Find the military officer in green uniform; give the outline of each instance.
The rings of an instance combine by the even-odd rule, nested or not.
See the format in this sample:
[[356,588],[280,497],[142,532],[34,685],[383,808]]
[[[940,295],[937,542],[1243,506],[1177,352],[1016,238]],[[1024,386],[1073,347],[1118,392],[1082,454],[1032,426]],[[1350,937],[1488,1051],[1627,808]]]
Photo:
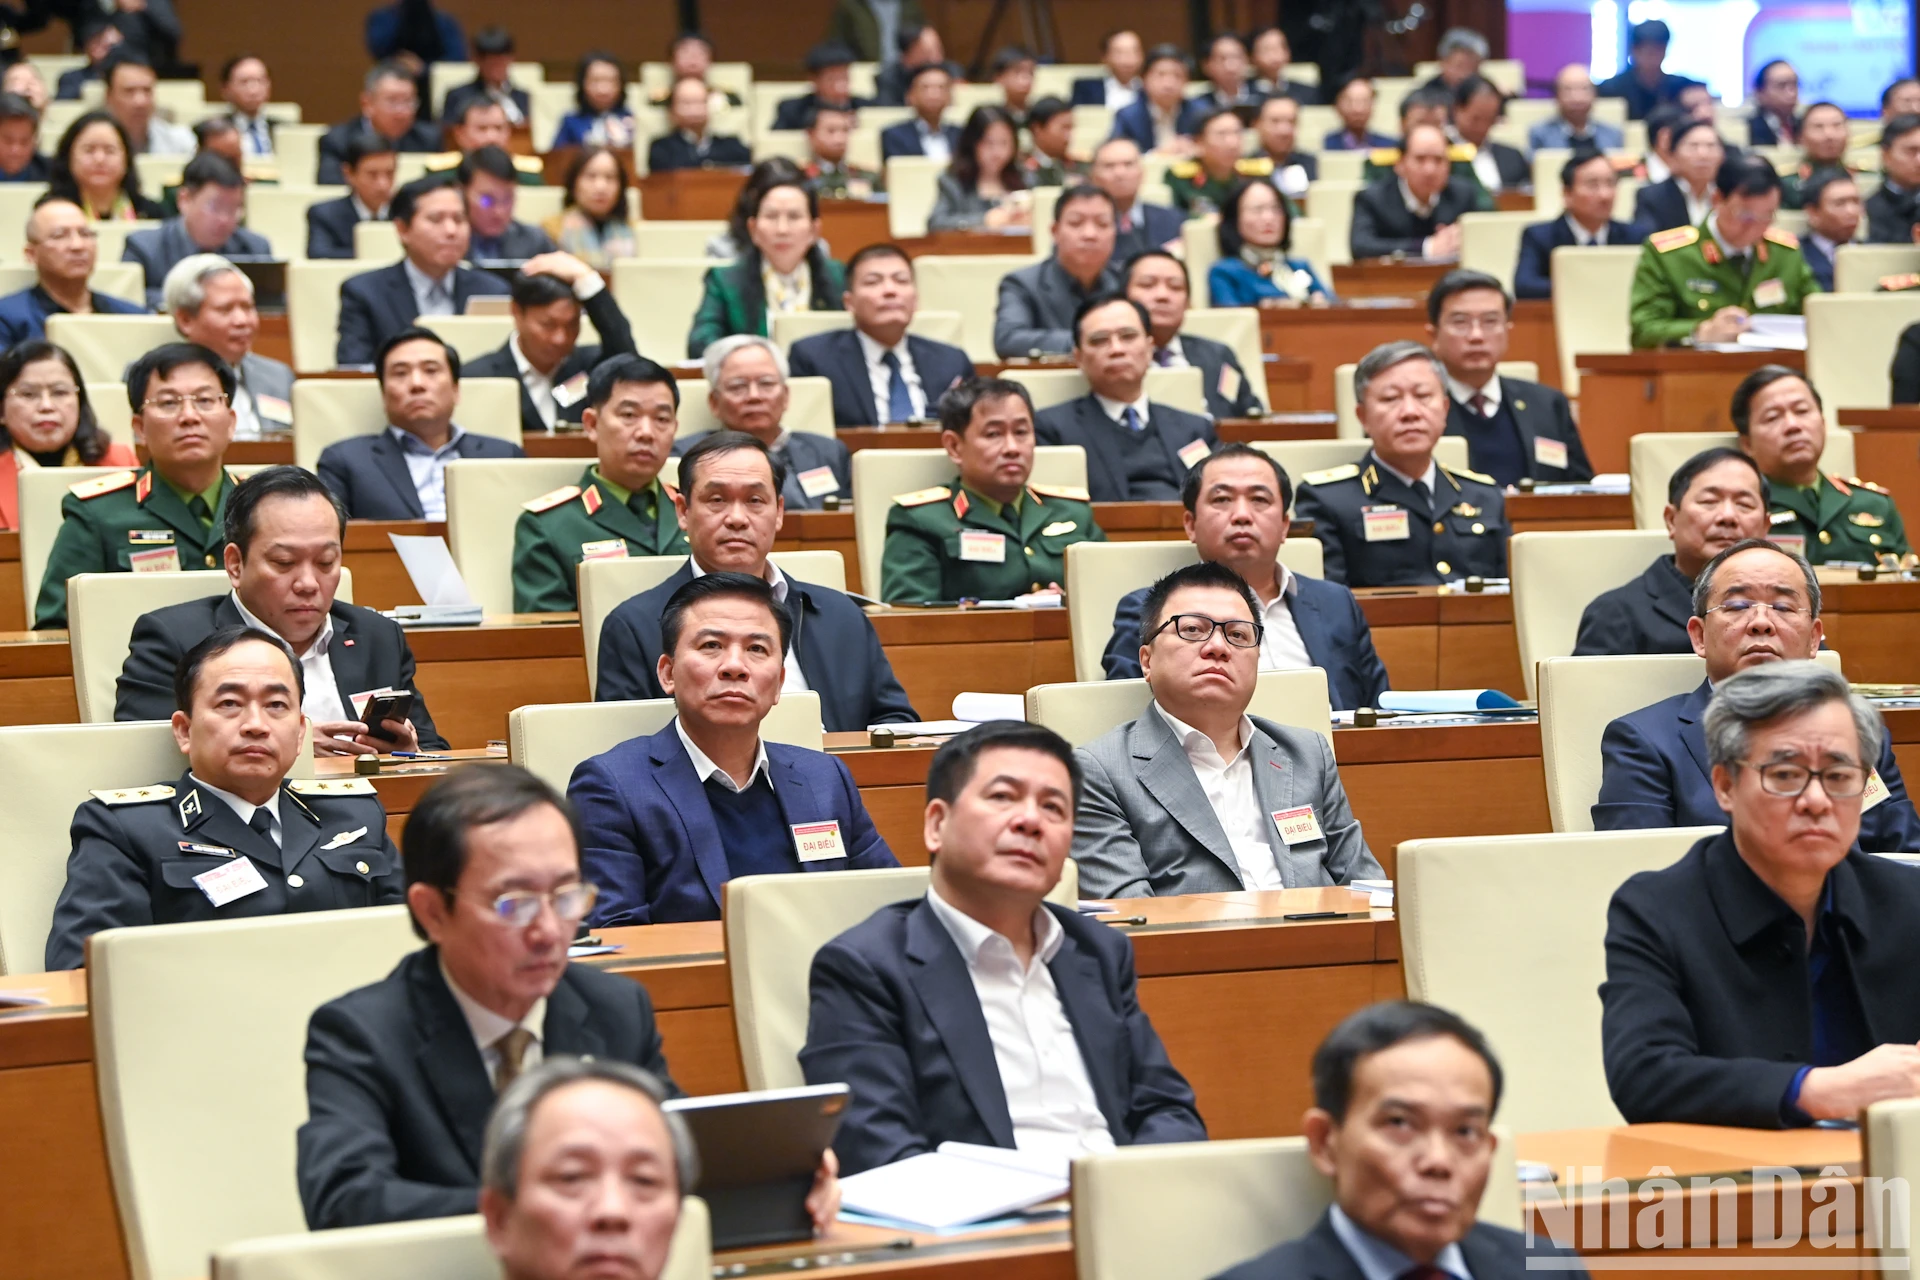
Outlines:
[[1819,461],[1826,444],[1826,426],[1820,397],[1798,370],[1771,364],[1749,374],[1735,390],[1729,411],[1743,446],[1770,483],[1770,523],[1768,537],[1817,565],[1829,562],[1866,563],[1895,568],[1912,557],[1899,510],[1885,489],[1857,478],[1820,473]]
[[1235,110],[1222,107],[1207,114],[1195,129],[1197,152],[1194,158],[1177,161],[1169,167],[1166,180],[1175,206],[1190,217],[1219,211],[1233,185],[1248,178],[1272,176],[1272,161],[1265,157],[1244,157],[1245,127]]
[[686,554],[689,548],[675,508],[674,491],[658,478],[677,432],[678,390],[670,371],[638,355],[621,355],[599,363],[590,378],[582,424],[597,453],[597,463],[586,469],[579,484],[565,486],[526,503],[516,525],[512,575],[517,613],[576,612],[578,566],[585,560]]
[[1686,342],[1729,343],[1736,340],[1754,314],[1800,314],[1805,297],[1821,290],[1801,252],[1797,238],[1770,225],[1781,200],[1781,178],[1765,160],[1750,153],[1725,160],[1716,179],[1721,201],[1699,227],[1679,227],[1650,236],[1643,246],[1630,297],[1631,344],[1638,349]]
[[941,398],[942,444],[959,469],[957,488],[936,487],[896,496],[889,512],[881,571],[881,596],[889,602],[920,603],[966,599],[1004,599],[1057,587],[1064,582],[1066,548],[1076,542],[1106,540],[1095,521],[1085,490],[1031,484],[1035,445],[1032,405],[1022,385],[998,378],[971,378]]
[[1802,158],[1799,164],[1783,174],[1783,208],[1799,209],[1804,208],[1803,189],[1816,173],[1838,170],[1857,177],[1859,169],[1845,161],[1850,137],[1850,122],[1843,109],[1831,103],[1821,102],[1808,107],[1800,123],[1799,141],[1802,147]]
[[135,439],[146,447],[150,463],[136,471],[123,471],[74,484],[62,504],[63,522],[49,554],[36,603],[33,625],[40,630],[67,627],[67,579],[82,573],[187,571],[219,568],[223,561],[225,505],[235,483],[221,463],[233,435],[235,373],[221,357],[197,343],[170,343],[153,349],[134,363],[126,377]]
[[822,199],[868,200],[885,190],[884,178],[879,174],[848,163],[846,155],[856,116],[853,109],[827,106],[814,108],[806,125],[809,154],[801,169]]

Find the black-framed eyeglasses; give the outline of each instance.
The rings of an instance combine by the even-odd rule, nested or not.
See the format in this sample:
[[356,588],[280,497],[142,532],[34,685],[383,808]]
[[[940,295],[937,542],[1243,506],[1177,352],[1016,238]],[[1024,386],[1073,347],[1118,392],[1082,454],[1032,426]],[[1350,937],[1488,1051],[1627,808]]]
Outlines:
[[1217,629],[1231,646],[1241,648],[1256,648],[1261,644],[1264,630],[1260,623],[1243,620],[1218,620],[1202,614],[1178,614],[1170,617],[1149,635],[1148,641],[1170,628],[1179,639],[1194,644],[1206,643]]
[[536,920],[543,905],[550,906],[558,919],[564,924],[576,923],[587,915],[597,898],[599,887],[589,882],[579,882],[560,886],[549,893],[527,890],[506,892],[495,897],[489,905],[491,910],[500,922],[513,928],[526,928]]
[[1869,770],[1857,765],[1835,765],[1817,771],[1801,765],[1783,762],[1758,763],[1741,761],[1739,765],[1757,772],[1763,792],[1782,797],[1797,797],[1804,793],[1813,778],[1818,777],[1825,792],[1830,798],[1842,799],[1860,797],[1866,788]]

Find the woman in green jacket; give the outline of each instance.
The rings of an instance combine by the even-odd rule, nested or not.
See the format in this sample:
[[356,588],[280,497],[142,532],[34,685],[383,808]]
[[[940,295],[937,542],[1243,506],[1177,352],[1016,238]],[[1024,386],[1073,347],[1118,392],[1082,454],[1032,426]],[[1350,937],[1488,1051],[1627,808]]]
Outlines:
[[801,176],[775,181],[762,192],[745,220],[749,244],[737,263],[711,268],[705,277],[705,292],[694,318],[688,342],[689,357],[697,359],[711,342],[736,333],[769,337],[769,315],[811,310],[841,310],[845,281],[844,268],[829,258],[819,241],[820,224],[817,192]]

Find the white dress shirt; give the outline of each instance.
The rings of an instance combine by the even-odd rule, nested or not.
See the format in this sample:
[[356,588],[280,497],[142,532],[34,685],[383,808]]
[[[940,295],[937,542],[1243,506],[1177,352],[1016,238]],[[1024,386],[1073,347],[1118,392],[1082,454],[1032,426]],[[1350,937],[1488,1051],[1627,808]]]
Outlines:
[[1492,376],[1483,387],[1474,387],[1449,374],[1448,387],[1451,398],[1475,417],[1483,416],[1478,401],[1482,397],[1492,402],[1486,413],[1497,412],[1502,402],[1502,388],[1498,375]]
[[891,422],[890,407],[891,370],[882,362],[889,350],[896,355],[916,419],[926,417],[928,412],[927,395],[922,381],[913,360],[906,337],[893,347],[885,347],[856,327],[855,332],[864,357],[877,413],[876,422],[886,424]]
[[1437,205],[1439,197],[1444,191],[1444,187],[1424,203],[1415,197],[1408,183],[1402,178],[1397,181],[1399,193],[1407,210],[1418,217],[1424,218],[1430,216]]
[[247,156],[271,156],[273,152],[271,129],[272,122],[262,114],[250,117],[235,109],[229,114],[242,140],[243,154]]
[[1175,334],[1165,346],[1157,349],[1153,358],[1155,367],[1174,368],[1190,367],[1190,362],[1185,355],[1180,335]]
[[1253,782],[1250,746],[1255,729],[1248,715],[1241,716],[1238,733],[1240,748],[1231,760],[1223,758],[1211,737],[1177,719],[1156,702],[1153,707],[1178,738],[1205,796],[1225,834],[1243,886],[1250,890],[1277,890],[1285,887],[1273,849],[1265,840],[1264,823],[1271,819],[1261,812]]
[[1673,172],[1666,162],[1653,152],[1649,151],[1645,159],[1645,165],[1647,173],[1645,182],[1649,185],[1663,181],[1672,176]]
[[1476,153],[1472,165],[1475,174],[1483,187],[1490,193],[1498,192],[1502,189],[1503,183],[1497,159],[1489,146],[1482,145],[1476,148]]
[[1102,79],[1102,86],[1105,100],[1104,104],[1109,111],[1117,112],[1134,103],[1138,98],[1140,92],[1137,81],[1132,84],[1124,84],[1109,72]]
[[686,732],[680,719],[677,715],[673,721],[677,735],[692,764],[697,777],[703,785],[710,780],[717,780],[723,787],[738,794],[752,787],[760,775],[765,774],[770,788],[772,785],[768,757],[763,740],[757,743],[756,757],[745,787],[739,785],[726,770],[714,762],[697,746]]
[[1009,940],[946,902],[930,886],[926,900],[951,937],[965,962],[986,1023],[1019,1150],[1055,1155],[1065,1160],[1081,1153],[1111,1151],[1115,1146],[1048,965],[1064,942],[1064,929],[1044,907],[1036,908],[1034,919],[1035,951],[1023,970]]
[[[1365,1280],[1399,1280],[1415,1267],[1414,1260],[1357,1226],[1336,1203],[1328,1208],[1332,1228]],[[1474,1280],[1458,1242],[1446,1246],[1435,1258],[1434,1267],[1452,1280]]]
[[923,155],[942,164],[950,163],[952,156],[951,145],[942,127],[930,127],[923,118],[916,117],[913,122],[915,130],[919,138]]
[[416,304],[418,316],[451,316],[457,314],[454,292],[456,268],[449,270],[444,276],[437,280],[425,273],[408,258],[402,258],[402,265]]
[[1260,670],[1296,670],[1314,666],[1313,661],[1299,632],[1291,611],[1291,603],[1298,593],[1297,581],[1286,565],[1276,565],[1279,590],[1274,600],[1262,607],[1261,618],[1264,627],[1261,649]]
[[[789,644],[784,661],[783,693],[807,691],[810,687],[800,667],[796,650]],[[785,605],[789,597],[789,581],[775,564],[768,560],[766,577],[776,601]],[[689,562],[693,578],[702,577],[708,572],[690,555]]]
[[265,804],[256,806],[237,795],[214,786],[195,775],[189,774],[196,784],[221,800],[238,816],[243,825],[250,825],[253,814],[258,810],[264,809],[271,817],[271,838],[277,847],[283,844],[283,828],[278,809],[279,792],[277,788]]
[[457,445],[466,432],[457,425],[453,425],[447,443],[436,450],[421,441],[419,437],[390,424],[387,430],[401,450],[423,509],[423,518],[430,521],[444,521],[446,513],[444,472],[447,462],[457,457]]
[[[1129,402],[1115,400],[1096,394],[1096,399],[1102,410],[1115,424],[1125,430],[1124,412],[1129,406]],[[1131,405],[1138,415],[1139,429],[1143,432],[1149,428],[1149,417],[1150,405],[1143,386],[1142,394]]]
[[233,439],[257,440],[263,433],[253,398],[237,366],[233,369],[236,377],[236,388],[230,403],[234,419]]
[[372,210],[362,202],[358,196],[350,193],[349,200],[358,221],[385,220],[388,215],[388,206],[383,205],[378,211]]
[[1604,246],[1608,244],[1609,227],[1604,223],[1597,232],[1590,232],[1570,215],[1565,215],[1564,220],[1574,238],[1575,244],[1581,247]]
[[1676,183],[1683,196],[1688,211],[1688,225],[1698,227],[1713,209],[1713,188],[1711,182],[1700,195],[1696,196],[1684,180],[1676,178]]
[[521,1056],[520,1071],[522,1075],[543,1061],[544,1022],[547,1004],[545,996],[537,1000],[522,1019],[516,1023],[484,1007],[461,989],[448,973],[443,960],[439,965],[442,977],[465,1018],[487,1071],[489,1079],[497,1088],[502,1054],[497,1046],[499,1040],[517,1027],[525,1029],[532,1037]]
[[541,373],[530,364],[518,345],[517,331],[509,337],[508,349],[518,371],[518,375],[547,430],[553,430],[557,420],[558,408],[553,395],[553,381],[549,375]]
[[[316,724],[351,721],[354,717],[343,704],[330,661],[330,650],[333,637],[333,621],[329,613],[320,631],[304,653],[298,655],[305,689],[301,710]],[[245,626],[273,634],[273,630],[249,611],[234,591],[230,597]]]

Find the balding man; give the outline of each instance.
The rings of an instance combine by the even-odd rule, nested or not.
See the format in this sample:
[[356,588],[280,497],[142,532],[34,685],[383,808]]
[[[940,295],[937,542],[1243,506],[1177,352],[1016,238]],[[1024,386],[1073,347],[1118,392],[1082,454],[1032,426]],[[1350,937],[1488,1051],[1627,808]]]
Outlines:
[[1417,125],[1409,130],[1392,176],[1382,178],[1355,197],[1351,230],[1351,249],[1354,259],[1400,256],[1446,260],[1458,258],[1460,247],[1459,216],[1476,208],[1479,197],[1471,181],[1451,173],[1450,145],[1444,130],[1434,125]]
[[89,278],[96,264],[98,237],[91,220],[75,202],[48,195],[37,203],[26,227],[25,256],[36,272],[36,283],[29,288],[0,298],[0,349],[45,336],[46,318],[53,314],[145,314],[146,307],[89,289]]

